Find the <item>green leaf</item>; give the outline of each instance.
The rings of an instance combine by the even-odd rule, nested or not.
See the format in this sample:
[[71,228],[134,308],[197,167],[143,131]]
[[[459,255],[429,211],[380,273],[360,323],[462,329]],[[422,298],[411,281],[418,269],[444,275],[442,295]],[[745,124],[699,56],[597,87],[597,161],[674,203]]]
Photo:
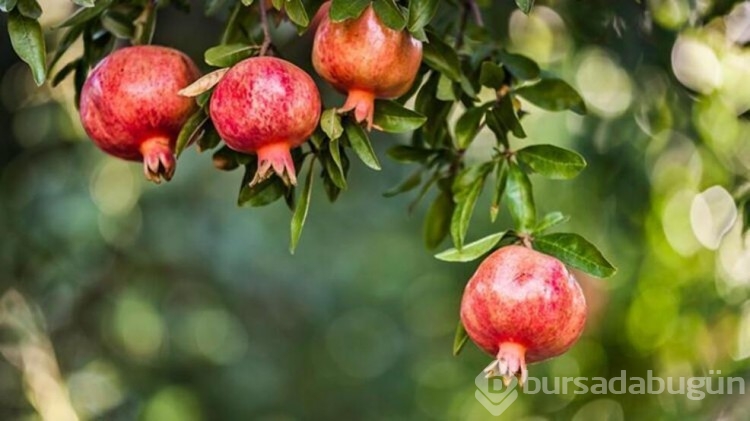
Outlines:
[[515,0],[516,3],[520,10],[521,10],[526,14],[528,14],[531,10],[532,9],[534,4],[534,0]]
[[39,4],[36,0],[18,0],[17,3],[16,10],[21,14],[26,17],[33,19],[37,19],[41,16],[42,12],[41,6]]
[[[340,161],[340,155],[333,157],[333,150],[329,148],[328,153],[320,155],[321,161],[328,176],[335,185],[342,190],[347,188],[347,181]],[[336,145],[338,148],[338,141],[336,141]],[[340,154],[340,150],[336,152]],[[336,161],[337,157],[339,162]]]
[[284,8],[286,13],[290,20],[292,22],[302,28],[306,28],[310,22],[309,16],[302,1],[303,0],[286,0]]
[[361,160],[369,167],[378,171],[382,169],[365,130],[360,125],[353,122],[350,122],[345,125],[345,131],[350,144],[352,148]]
[[453,355],[458,356],[467,342],[468,340],[468,335],[463,325],[461,320],[459,320],[455,334],[453,344]]
[[386,100],[377,100],[375,104],[374,125],[379,129],[385,132],[394,133],[403,133],[415,130],[422,126],[427,120],[427,118],[416,112],[409,109],[394,101]]
[[486,61],[482,63],[480,74],[480,84],[493,89],[498,90],[505,85],[505,72],[500,66],[490,61]]
[[429,24],[436,14],[440,3],[440,0],[413,0],[409,2],[408,26],[409,32],[416,33],[422,32],[425,27]]
[[47,76],[45,43],[40,24],[35,20],[24,16],[16,9],[8,13],[8,19],[7,26],[12,46],[17,55],[30,66],[36,85],[41,86],[45,81]]
[[241,0],[241,3],[245,6],[251,6],[254,2],[254,0]]
[[350,19],[357,19],[370,4],[372,0],[332,0],[330,11],[330,19],[334,22],[341,22]]
[[201,109],[191,116],[184,124],[179,134],[175,144],[175,156],[179,158],[179,157],[186,147],[191,144],[196,140],[203,128],[204,124],[208,121],[208,117],[203,109]]
[[460,250],[452,248],[435,255],[437,259],[448,262],[469,262],[478,259],[493,249],[502,239],[506,234],[506,232],[502,232],[493,234],[466,245]]
[[250,183],[257,171],[257,160],[253,159],[246,167],[245,173],[238,198],[238,206],[262,207],[269,205],[275,202],[284,196],[287,191],[283,181],[280,177],[271,177],[250,187]]
[[5,12],[5,13],[9,12],[15,8],[17,3],[17,0],[0,0],[0,11]]
[[342,163],[340,144],[340,140],[337,138],[331,140],[329,144],[329,148],[328,148],[330,155],[338,170],[342,178],[345,178],[344,171],[344,167]]
[[134,36],[135,28],[132,21],[129,20],[127,16],[118,13],[110,12],[104,14],[101,18],[102,26],[109,32],[121,39],[130,39]]
[[77,69],[79,65],[81,60],[75,60],[69,63],[59,70],[52,80],[52,87],[56,87],[58,85],[70,74]]
[[495,164],[490,162],[478,165],[464,169],[458,176],[455,181],[453,187],[454,201],[456,205],[452,216],[451,225],[451,234],[454,244],[457,249],[462,249],[463,245],[475,207],[483,188],[487,176]]
[[451,219],[454,208],[454,203],[450,193],[441,190],[440,193],[432,203],[429,208],[424,221],[423,230],[425,245],[428,250],[433,250],[439,246],[449,233],[451,223]]
[[205,123],[204,128],[204,134],[198,139],[197,144],[198,151],[202,152],[213,149],[218,146],[222,139],[215,128],[212,122],[210,120]]
[[321,115],[320,122],[320,126],[323,131],[328,137],[329,139],[334,140],[338,139],[344,134],[344,129],[342,125],[341,118],[336,109],[326,109]]
[[488,128],[494,133],[499,144],[502,144],[506,150],[510,149],[507,133],[508,129],[502,121],[500,117],[500,113],[496,111],[495,107],[487,110],[485,116],[485,121]]
[[461,150],[467,149],[479,132],[481,127],[480,126],[483,118],[489,105],[485,104],[485,105],[470,108],[460,117],[456,123],[455,129],[456,145]]
[[152,42],[156,27],[157,17],[156,4],[150,4],[145,7],[141,13],[134,22],[135,28],[133,39],[133,45],[148,45]]
[[555,211],[547,214],[539,221],[534,229],[534,233],[541,233],[555,226],[568,221],[570,217],[560,212]]
[[374,0],[373,4],[373,8],[376,14],[382,22],[384,24],[390,28],[399,31],[403,30],[406,26],[407,20],[399,6],[392,0]]
[[403,163],[424,163],[435,154],[435,151],[418,147],[402,145],[398,145],[388,149],[387,154],[394,160]]
[[519,232],[524,233],[528,232],[535,226],[536,218],[536,209],[533,197],[532,187],[529,179],[525,172],[515,163],[512,162],[508,164],[508,175],[505,192],[505,199],[512,217]]
[[443,41],[441,38],[431,33],[428,33],[429,42],[423,45],[423,59],[426,64],[435,70],[446,75],[453,81],[460,82],[462,74],[459,57],[454,49]]
[[93,7],[95,4],[94,0],[72,0],[73,3],[80,6],[85,7]]
[[495,192],[491,203],[490,212],[490,216],[491,222],[495,222],[500,211],[500,203],[506,189],[508,173],[505,160],[503,160],[498,163],[496,170],[496,177]]
[[49,70],[53,69],[56,64],[62,57],[65,52],[67,52],[70,47],[82,33],[85,25],[79,25],[67,29],[56,46],[56,50],[54,55],[48,66]]
[[453,102],[458,100],[459,98],[454,87],[455,87],[455,83],[449,78],[444,74],[440,74],[440,78],[438,83],[437,92],[437,99],[442,101],[446,101]]
[[421,184],[422,174],[422,169],[418,169],[398,185],[390,189],[383,194],[383,196],[388,198],[397,196],[397,195],[413,190]]
[[569,109],[579,114],[586,114],[586,107],[584,102],[580,95],[567,83],[559,79],[545,79],[533,85],[518,88],[515,93],[541,108],[552,111],[560,111]]
[[259,47],[250,45],[237,43],[238,44],[221,45],[210,48],[204,52],[204,61],[208,64],[217,67],[231,67],[243,60],[256,55],[259,51]]
[[556,233],[534,238],[533,247],[539,251],[557,258],[568,266],[581,270],[591,275],[602,278],[606,278],[610,277],[616,273],[616,269],[612,266],[595,246],[578,234],[566,233]]
[[74,14],[57,26],[57,28],[73,26],[83,23],[98,17],[106,9],[115,1],[113,0],[97,0],[95,6],[91,7],[78,9]]
[[527,166],[536,173],[552,179],[570,179],[576,177],[586,166],[586,162],[582,156],[572,151],[551,145],[533,145],[521,149],[516,152],[516,156],[519,161]]
[[515,136],[522,139],[527,137],[518,117],[516,114],[511,95],[505,95],[499,102],[493,111],[496,115],[504,127],[506,131],[510,131]]
[[540,67],[532,60],[525,56],[517,54],[510,53],[504,50],[500,51],[500,58],[504,66],[517,78],[521,80],[534,80],[540,77]]
[[291,234],[290,253],[294,253],[298,244],[309,210],[311,198],[313,180],[314,158],[309,166],[304,188],[296,204],[291,222]]

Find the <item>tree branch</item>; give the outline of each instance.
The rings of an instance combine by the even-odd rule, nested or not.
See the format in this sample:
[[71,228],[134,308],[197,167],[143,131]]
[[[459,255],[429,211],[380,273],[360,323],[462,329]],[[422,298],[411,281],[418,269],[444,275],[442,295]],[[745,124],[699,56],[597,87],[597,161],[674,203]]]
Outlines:
[[267,52],[272,43],[272,41],[268,19],[267,15],[266,4],[264,0],[258,2],[259,6],[261,21],[261,25],[263,32],[264,39],[262,44],[259,55],[262,56],[266,55]]

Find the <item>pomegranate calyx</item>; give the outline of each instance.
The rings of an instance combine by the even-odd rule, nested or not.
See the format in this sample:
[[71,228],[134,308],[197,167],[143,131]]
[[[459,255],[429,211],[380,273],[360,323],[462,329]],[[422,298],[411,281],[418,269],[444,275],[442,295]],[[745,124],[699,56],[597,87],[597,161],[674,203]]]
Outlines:
[[366,126],[369,132],[373,127],[375,94],[364,90],[353,89],[348,92],[347,100],[344,105],[339,109],[339,113],[346,113],[354,110],[355,121],[358,123],[366,122]]
[[503,378],[503,382],[505,386],[509,385],[514,377],[518,378],[519,385],[523,386],[528,377],[528,373],[525,361],[525,355],[526,351],[524,347],[515,343],[504,343],[500,344],[496,359],[489,364],[484,370],[487,378],[499,376]]
[[159,185],[162,179],[170,181],[175,173],[176,163],[173,151],[170,145],[170,139],[163,136],[156,136],[142,143],[140,147],[140,151],[143,157],[144,169],[144,173],[147,179]]
[[258,169],[253,179],[250,183],[251,187],[267,179],[274,174],[282,178],[285,184],[295,186],[297,182],[295,166],[290,151],[289,146],[284,142],[278,142],[264,146],[257,151],[258,159]]

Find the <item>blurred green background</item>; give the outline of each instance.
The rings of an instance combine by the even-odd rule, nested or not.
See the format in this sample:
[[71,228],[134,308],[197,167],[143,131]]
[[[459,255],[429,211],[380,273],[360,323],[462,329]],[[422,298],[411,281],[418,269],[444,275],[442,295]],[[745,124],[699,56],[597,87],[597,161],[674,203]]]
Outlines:
[[[145,182],[140,166],[108,158],[87,140],[76,118],[71,80],[55,89],[35,87],[27,68],[19,62],[3,34],[0,55],[0,295],[0,420],[38,419],[40,411],[62,420],[72,407],[81,419],[171,421],[250,419],[492,419],[475,398],[474,378],[490,359],[470,344],[457,359],[450,355],[461,293],[476,264],[448,264],[435,260],[420,240],[424,208],[408,215],[409,196],[385,200],[381,195],[411,169],[385,160],[380,174],[355,164],[349,190],[332,206],[318,190],[297,255],[288,254],[290,212],[281,202],[264,209],[242,209],[234,205],[242,174],[215,171],[209,155],[190,150],[180,160],[175,181],[158,187]],[[750,6],[747,2],[668,0],[643,1],[572,0],[546,1],[527,18],[509,1],[491,3],[484,18],[513,51],[527,54],[580,90],[591,115],[551,114],[526,105],[529,140],[572,147],[585,156],[591,166],[573,183],[533,179],[540,211],[561,210],[574,217],[565,229],[580,233],[599,246],[620,271],[608,281],[580,277],[590,307],[589,322],[581,341],[565,356],[531,367],[531,377],[616,377],[625,369],[629,376],[703,376],[720,369],[723,376],[750,377],[750,251],[733,198],[750,168],[750,49]],[[750,419],[750,400],[741,395],[712,395],[693,401],[682,395],[569,395],[522,395],[501,418],[517,420]],[[217,42],[222,17],[205,18],[198,4],[189,15],[169,9],[162,11],[155,41],[184,50],[199,62],[203,51]],[[310,38],[295,39],[292,28],[283,25],[274,36],[296,62],[309,69]],[[509,226],[507,216],[492,228],[488,216],[489,192],[472,224],[470,239]],[[46,0],[42,21],[50,28],[73,10],[69,1]],[[493,143],[486,133],[469,155],[481,161]],[[403,139],[376,135],[378,154]],[[327,91],[328,102],[342,100]],[[49,31],[50,43],[60,34]]]

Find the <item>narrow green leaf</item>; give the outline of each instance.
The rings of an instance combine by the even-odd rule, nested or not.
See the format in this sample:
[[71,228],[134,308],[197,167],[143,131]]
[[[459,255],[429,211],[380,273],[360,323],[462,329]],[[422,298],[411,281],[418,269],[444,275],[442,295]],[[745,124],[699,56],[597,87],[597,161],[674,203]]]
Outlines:
[[310,22],[309,16],[302,1],[303,0],[286,0],[284,4],[284,8],[287,15],[292,22],[302,28],[306,28]]
[[440,78],[438,83],[437,92],[436,96],[438,100],[444,101],[448,101],[453,102],[459,99],[460,92],[457,94],[455,87],[456,86],[454,82],[444,74],[440,74]]
[[435,154],[435,151],[418,147],[402,145],[398,145],[388,149],[387,154],[394,160],[403,163],[424,163]]
[[131,39],[135,33],[135,28],[132,22],[127,18],[129,17],[116,13],[105,13],[101,19],[102,26],[109,32],[121,39]]
[[93,7],[95,4],[94,0],[72,0],[74,4],[84,7]]
[[525,56],[519,54],[515,54],[502,50],[500,53],[500,58],[504,66],[517,78],[521,80],[533,80],[538,79],[541,71],[536,62]]
[[[324,167],[325,172],[335,185],[342,190],[347,188],[347,181],[342,167],[340,164],[340,157],[338,164],[333,156],[333,152],[330,148],[325,154],[320,155],[321,161]],[[337,141],[335,145],[339,145]]]
[[496,170],[495,193],[494,193],[490,208],[490,216],[491,222],[495,222],[500,211],[500,204],[506,188],[508,173],[505,160],[501,160],[497,165]]
[[204,134],[198,139],[197,144],[197,148],[199,152],[203,152],[214,149],[216,147],[217,147],[222,140],[216,129],[210,119],[204,124]]
[[461,320],[459,320],[455,334],[453,344],[453,355],[458,356],[464,347],[468,340],[468,334],[465,329],[463,325]]
[[578,114],[586,114],[586,107],[584,102],[580,95],[567,83],[559,79],[545,79],[533,85],[518,88],[515,93],[541,108],[552,111],[560,111],[569,109]]
[[421,184],[422,174],[422,169],[418,169],[398,185],[390,189],[383,194],[383,196],[388,198],[397,196],[397,195],[413,190]]
[[493,89],[498,90],[505,85],[505,72],[500,66],[490,61],[486,61],[482,63],[480,74],[480,84]]
[[40,24],[35,20],[22,15],[16,8],[8,14],[8,19],[7,26],[12,46],[17,55],[30,66],[36,85],[41,86],[45,81],[47,76],[45,43]]
[[464,242],[475,207],[484,186],[485,180],[492,169],[495,163],[485,163],[467,168],[460,173],[453,185],[454,201],[456,205],[452,216],[451,225],[451,234],[454,245],[458,249],[462,249]]
[[489,105],[483,105],[468,109],[458,120],[455,127],[456,146],[461,150],[467,149],[479,132],[481,127],[481,123],[484,116]]
[[532,186],[528,177],[524,171],[515,163],[508,163],[508,175],[505,193],[505,199],[518,232],[527,233],[535,226],[536,218],[536,209],[533,197]]
[[431,21],[437,13],[440,2],[439,0],[413,0],[409,2],[408,27],[409,31],[413,33],[423,32],[423,30]]
[[264,207],[276,202],[286,194],[288,190],[283,181],[280,177],[271,177],[250,187],[250,183],[257,171],[257,160],[253,156],[251,162],[246,165],[239,196],[238,197],[238,205],[244,207]]
[[320,122],[320,126],[324,133],[327,135],[329,139],[334,140],[339,139],[343,135],[344,131],[341,120],[341,116],[338,114],[337,110],[332,108],[324,111],[321,115]]
[[508,129],[502,121],[500,117],[500,113],[496,111],[495,107],[494,107],[487,110],[485,114],[485,121],[488,128],[495,134],[498,144],[502,144],[507,151],[510,147],[507,132],[508,134]]
[[432,203],[429,208],[424,221],[423,230],[425,245],[428,250],[433,250],[439,246],[449,233],[454,206],[453,200],[450,193],[441,190],[439,194]]
[[309,210],[311,199],[313,180],[314,165],[315,159],[311,160],[306,179],[304,188],[296,204],[291,223],[291,234],[290,253],[294,253],[298,244]]
[[493,249],[502,239],[506,235],[506,231],[490,235],[469,244],[464,245],[462,249],[460,250],[453,248],[446,250],[434,256],[439,260],[450,262],[469,262],[478,259]]
[[328,149],[332,159],[342,177],[344,176],[344,168],[342,162],[340,146],[340,140],[337,138],[331,140],[329,144],[329,148]]
[[394,133],[403,133],[412,131],[418,129],[427,121],[426,117],[416,112],[409,109],[394,101],[384,100],[377,100],[375,106],[374,123],[375,127],[385,132]]
[[506,131],[510,131],[515,137],[522,139],[527,137],[527,136],[516,113],[513,103],[513,99],[511,95],[505,95],[499,102],[493,111],[496,115],[504,127]]
[[238,44],[220,45],[207,49],[204,54],[204,61],[211,66],[220,67],[231,67],[243,60],[258,54],[259,50],[258,46],[236,43]]
[[534,234],[539,234],[555,226],[568,221],[570,217],[560,212],[556,211],[547,214],[540,220],[534,230]]
[[534,4],[534,0],[515,0],[516,3],[520,10],[521,10],[526,14],[530,13],[531,9],[532,9]]
[[81,8],[77,10],[74,14],[57,26],[57,28],[73,26],[83,23],[96,18],[114,2],[114,0],[97,0],[95,5],[93,7]]
[[403,30],[406,26],[407,20],[399,6],[392,0],[374,0],[373,4],[373,8],[376,14],[382,22],[384,24],[390,28],[399,31]]
[[16,10],[22,15],[28,18],[33,19],[38,19],[42,13],[42,9],[37,0],[18,0],[17,3]]
[[537,237],[533,240],[533,247],[539,251],[557,258],[565,264],[574,268],[579,269],[593,276],[604,278],[610,277],[616,273],[616,269],[607,260],[595,246],[578,234],[566,233],[556,233]]
[[369,167],[378,171],[382,169],[365,130],[360,125],[353,122],[348,122],[345,126],[345,131],[350,144],[352,148],[361,160]]
[[195,142],[202,130],[204,125],[207,121],[208,117],[203,109],[201,109],[191,116],[184,124],[179,134],[175,144],[175,156],[179,158],[179,157],[186,147]]
[[575,152],[552,145],[533,145],[521,149],[516,152],[517,159],[536,173],[552,179],[570,179],[576,177],[586,166],[586,162],[582,156]]
[[80,62],[80,58],[79,60],[75,60],[62,67],[58,72],[53,78],[51,83],[53,88],[58,85],[69,75],[78,68]]
[[85,25],[79,25],[67,29],[56,46],[56,50],[54,55],[47,68],[51,71],[59,60],[63,57],[62,56],[78,38],[83,31]]
[[423,45],[423,59],[426,64],[435,70],[446,75],[453,81],[460,82],[462,74],[459,57],[454,49],[443,41],[441,38],[431,33],[428,33],[429,42]]
[[18,0],[0,0],[0,11],[7,13],[14,9],[16,7],[17,1]]
[[330,17],[333,22],[341,22],[350,19],[358,18],[362,13],[370,4],[372,0],[332,0],[330,11]]
[[156,27],[157,17],[157,9],[155,4],[148,4],[134,22],[135,28],[133,39],[133,45],[148,45],[152,42]]

